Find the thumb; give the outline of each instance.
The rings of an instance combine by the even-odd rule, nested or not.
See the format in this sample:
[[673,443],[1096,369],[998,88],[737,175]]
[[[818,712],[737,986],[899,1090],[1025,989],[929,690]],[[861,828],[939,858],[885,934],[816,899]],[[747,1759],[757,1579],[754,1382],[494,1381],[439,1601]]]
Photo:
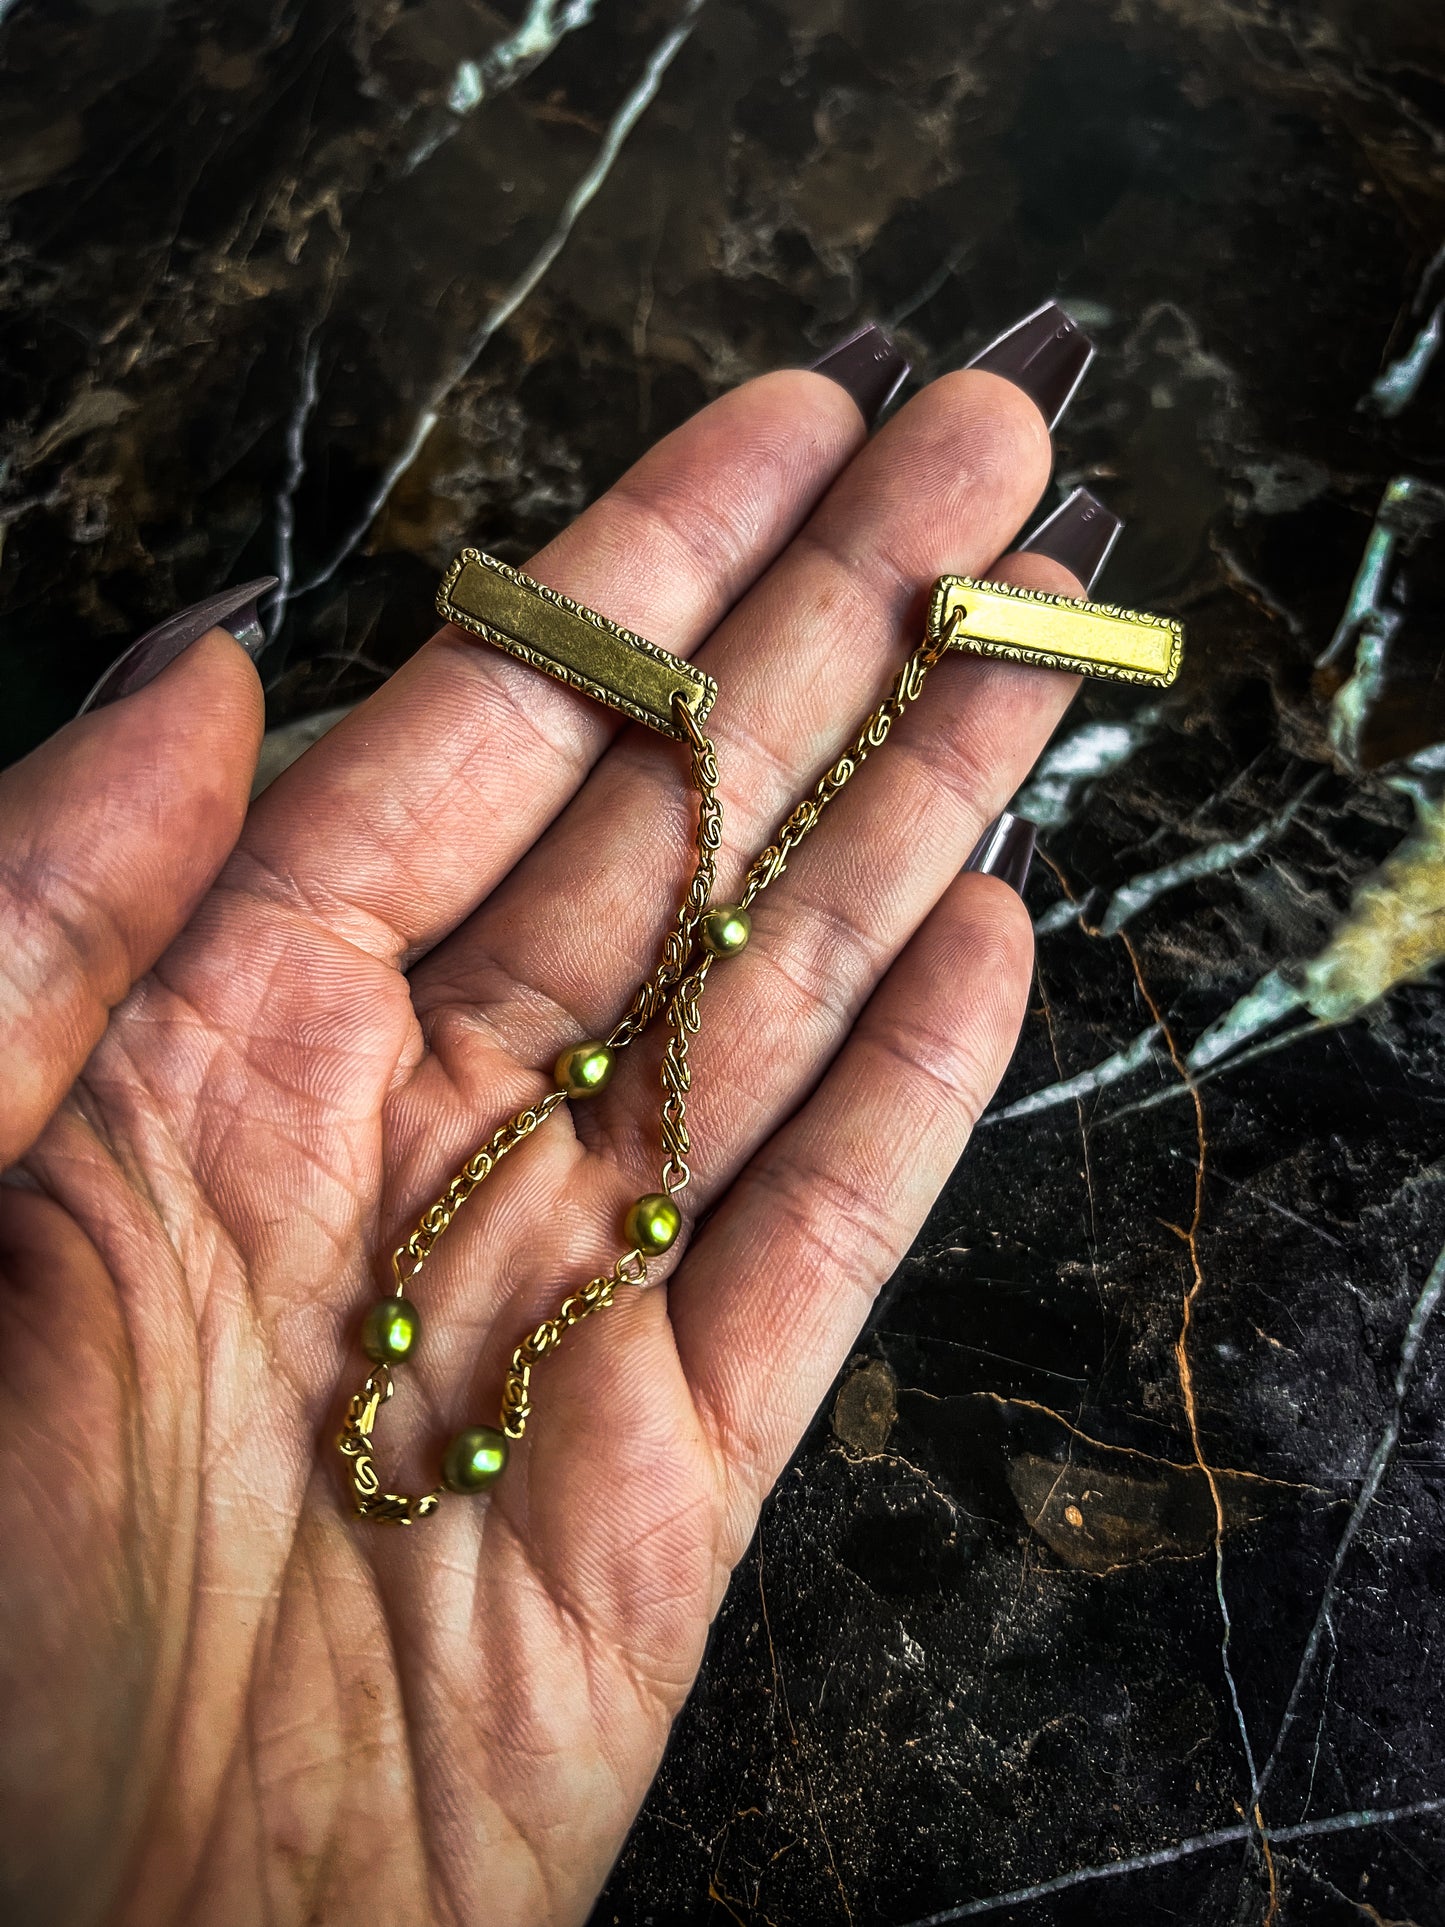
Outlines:
[[[108,705],[89,711],[0,776],[0,1125],[0,1169],[35,1142],[105,1029],[110,1012],[177,933],[233,848],[244,817],[261,735],[263,708],[259,680],[244,648],[214,621],[215,604],[192,613],[206,630],[142,685],[147,638],[124,658],[95,694]],[[224,606],[230,624],[246,634],[245,616],[232,595]],[[178,618],[163,631],[163,648],[174,650],[187,618]]]

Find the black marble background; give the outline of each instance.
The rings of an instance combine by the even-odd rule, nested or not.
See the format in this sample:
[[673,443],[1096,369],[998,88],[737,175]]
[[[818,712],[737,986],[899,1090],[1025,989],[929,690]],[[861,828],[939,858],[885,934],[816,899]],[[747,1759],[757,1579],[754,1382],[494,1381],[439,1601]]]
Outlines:
[[1030,892],[1040,928],[1038,987],[1017,1059],[990,1117],[765,1514],[657,1783],[594,1917],[598,1926],[925,1922],[1445,1923],[1445,1013],[1428,969],[1445,951],[1445,351],[1445,11],[1433,0],[514,0],[505,14],[471,0],[0,0],[0,754],[13,757],[65,719],[102,665],[145,624],[235,578],[282,575],[265,673],[279,757],[308,720],[363,695],[426,634],[436,572],[464,537],[522,559],[663,430],[737,378],[810,355],[865,315],[892,324],[927,378],[1052,292],[1066,299],[1103,351],[1060,436],[1058,486],[1087,480],[1130,520],[1106,592],[1189,619],[1193,651],[1165,701],[1090,686],[1027,793],[1045,840]]

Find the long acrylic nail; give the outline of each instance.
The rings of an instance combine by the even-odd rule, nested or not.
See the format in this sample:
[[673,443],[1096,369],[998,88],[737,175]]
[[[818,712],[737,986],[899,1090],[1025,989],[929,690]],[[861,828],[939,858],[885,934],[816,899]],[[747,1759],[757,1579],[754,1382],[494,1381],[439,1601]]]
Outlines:
[[1004,811],[987,827],[963,867],[965,871],[998,877],[1022,895],[1034,853],[1037,829],[1033,822]]
[[1080,487],[1052,514],[1031,533],[1020,546],[1020,550],[1046,555],[1070,570],[1089,591],[1098,578],[1125,524],[1086,488]]
[[824,373],[844,388],[857,403],[869,427],[873,426],[910,372],[910,363],[879,324],[870,322],[841,341],[810,365],[814,371]]
[[258,599],[277,584],[277,577],[269,576],[238,585],[182,611],[144,633],[109,666],[79,708],[78,715],[106,706],[145,687],[186,649],[212,629],[223,626],[254,660],[260,653],[266,638],[258,613]]
[[1083,377],[1094,352],[1092,341],[1057,303],[1048,302],[1003,333],[977,354],[967,366],[1001,375],[1023,389],[1039,407],[1051,429],[1057,424]]

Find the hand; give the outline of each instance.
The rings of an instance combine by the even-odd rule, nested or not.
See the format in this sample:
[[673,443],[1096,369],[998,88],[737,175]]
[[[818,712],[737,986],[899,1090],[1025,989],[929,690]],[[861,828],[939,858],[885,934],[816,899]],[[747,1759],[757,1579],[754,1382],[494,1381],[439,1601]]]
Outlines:
[[[953,657],[757,907],[749,950],[713,972],[695,1050],[693,1213],[705,1214],[665,1286],[623,1293],[537,1367],[529,1432],[488,1501],[454,1497],[406,1531],[353,1517],[331,1439],[359,1376],[358,1320],[387,1284],[387,1254],[472,1148],[546,1087],[559,1048],[609,1027],[652,964],[689,866],[694,805],[681,752],[457,631],[445,630],[245,812],[262,717],[255,672],[229,635],[213,630],[144,690],[75,723],[0,780],[0,892],[8,935],[0,985],[0,1163],[18,1160],[0,1197],[0,1527],[6,1552],[0,1848],[15,1921],[89,1923],[582,1921],[644,1793],[766,1494],[958,1157],[1013,1048],[1031,973],[1030,921],[1010,887],[959,865],[1039,751],[1074,687],[1063,675]],[[869,443],[853,400],[819,373],[756,379],[679,428],[528,566],[536,576],[711,670],[726,826],[718,899],[882,693],[916,638],[935,574],[986,571],[1039,498],[1051,460],[1044,419],[1019,387],[983,371],[935,381]],[[424,1337],[377,1429],[377,1457],[398,1489],[426,1490],[442,1443],[465,1422],[492,1422],[510,1349],[568,1290],[613,1262],[625,1203],[657,1182],[657,1033],[627,1052],[605,1096],[562,1109],[467,1204],[417,1282]],[[1040,555],[1014,556],[1006,579],[1077,595],[1074,577]]]

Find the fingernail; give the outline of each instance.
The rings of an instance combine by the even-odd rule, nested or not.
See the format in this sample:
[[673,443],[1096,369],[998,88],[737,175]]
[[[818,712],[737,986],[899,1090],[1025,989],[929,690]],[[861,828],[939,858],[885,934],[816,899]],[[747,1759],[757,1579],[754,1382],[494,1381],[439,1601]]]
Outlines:
[[1033,822],[1004,811],[986,829],[963,867],[965,872],[973,872],[998,877],[1022,895],[1034,853],[1037,829]]
[[186,609],[144,633],[109,666],[79,708],[77,715],[106,706],[145,687],[188,647],[213,628],[224,627],[255,661],[265,643],[265,633],[259,618],[258,599],[277,584],[277,577],[268,576],[234,587]]
[[910,371],[909,361],[882,328],[871,322],[844,339],[811,364],[812,370],[825,374],[842,386],[857,403],[869,427],[873,426]]
[[1022,551],[1044,554],[1070,570],[1089,591],[1098,578],[1125,524],[1087,489],[1080,487],[1019,546]]
[[1095,352],[1091,340],[1057,303],[1048,302],[988,344],[967,366],[1001,375],[1023,389],[1039,407],[1051,429],[1059,422]]

